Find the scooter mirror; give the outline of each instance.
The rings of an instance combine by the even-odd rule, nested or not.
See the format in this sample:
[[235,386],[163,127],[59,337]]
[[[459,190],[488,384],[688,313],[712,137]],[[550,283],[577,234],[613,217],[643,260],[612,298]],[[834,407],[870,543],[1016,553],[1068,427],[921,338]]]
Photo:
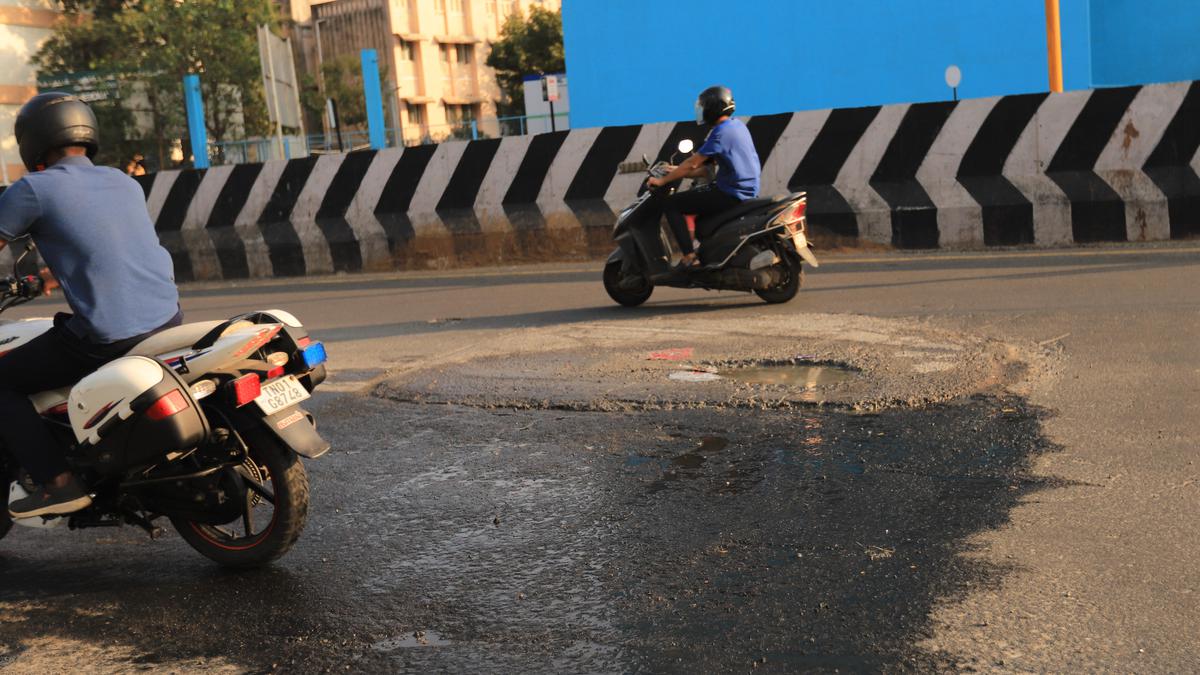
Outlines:
[[685,138],[679,142],[678,151],[683,154],[687,154],[692,152],[694,148],[694,144],[692,140]]

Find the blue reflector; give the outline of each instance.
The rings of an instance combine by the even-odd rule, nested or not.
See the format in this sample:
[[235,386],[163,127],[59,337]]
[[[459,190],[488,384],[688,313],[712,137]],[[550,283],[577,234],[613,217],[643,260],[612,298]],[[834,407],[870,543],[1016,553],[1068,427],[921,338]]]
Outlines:
[[302,357],[307,368],[311,369],[323,363],[327,360],[327,355],[323,343],[319,342],[313,342],[303,350]]

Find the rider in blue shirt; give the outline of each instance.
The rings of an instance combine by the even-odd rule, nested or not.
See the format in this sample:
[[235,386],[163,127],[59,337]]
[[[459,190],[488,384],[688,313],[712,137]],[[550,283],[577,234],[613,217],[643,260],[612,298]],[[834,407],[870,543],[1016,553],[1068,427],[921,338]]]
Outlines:
[[[684,214],[694,214],[697,219],[731,209],[743,201],[757,197],[760,187],[761,165],[749,131],[744,123],[731,117],[736,109],[731,90],[720,85],[703,90],[696,103],[697,122],[713,128],[698,151],[663,177],[648,179],[649,187],[659,187],[683,178],[705,176],[708,170],[706,163],[716,162],[717,174],[715,183],[680,192],[662,199],[664,213],[683,254],[680,266],[687,267],[696,263],[696,255]],[[680,273],[676,268],[669,275]]]
[[99,149],[95,115],[85,103],[68,94],[48,93],[35,96],[19,112],[14,129],[23,162],[30,173],[0,194],[0,249],[19,237],[31,236],[49,268],[41,273],[48,289],[60,286],[73,313],[57,315],[52,329],[0,358],[0,441],[41,487],[39,491],[9,505],[10,514],[17,518],[70,513],[91,504],[86,489],[68,470],[63,451],[28,398],[30,394],[72,385],[104,364],[125,354],[146,336],[182,321],[170,254],[159,244],[140,185],[117,169],[92,165],[91,159]]

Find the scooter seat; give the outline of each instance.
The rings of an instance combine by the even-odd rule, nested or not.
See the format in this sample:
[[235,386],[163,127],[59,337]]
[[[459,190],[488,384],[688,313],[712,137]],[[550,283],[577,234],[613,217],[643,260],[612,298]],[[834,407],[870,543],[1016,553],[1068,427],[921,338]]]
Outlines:
[[702,241],[713,234],[723,226],[743,216],[772,204],[776,200],[769,198],[757,198],[746,200],[733,208],[716,214],[697,219],[695,231],[698,238]]
[[190,347],[215,328],[223,323],[222,321],[208,321],[185,324],[158,332],[139,343],[127,354],[131,355],[153,357]]

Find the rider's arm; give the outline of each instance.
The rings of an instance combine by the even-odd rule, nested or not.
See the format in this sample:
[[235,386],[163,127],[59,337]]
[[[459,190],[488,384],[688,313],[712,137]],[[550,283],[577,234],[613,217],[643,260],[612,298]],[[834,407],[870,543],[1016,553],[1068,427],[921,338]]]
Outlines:
[[19,180],[0,194],[0,240],[7,242],[29,234],[30,229],[33,225],[42,215],[40,206],[37,196],[32,188],[26,180]]
[[704,165],[712,158],[696,153],[677,166],[664,176],[660,178],[655,178],[651,177],[648,181],[650,186],[655,187],[667,184],[685,178],[703,176],[705,172]]

